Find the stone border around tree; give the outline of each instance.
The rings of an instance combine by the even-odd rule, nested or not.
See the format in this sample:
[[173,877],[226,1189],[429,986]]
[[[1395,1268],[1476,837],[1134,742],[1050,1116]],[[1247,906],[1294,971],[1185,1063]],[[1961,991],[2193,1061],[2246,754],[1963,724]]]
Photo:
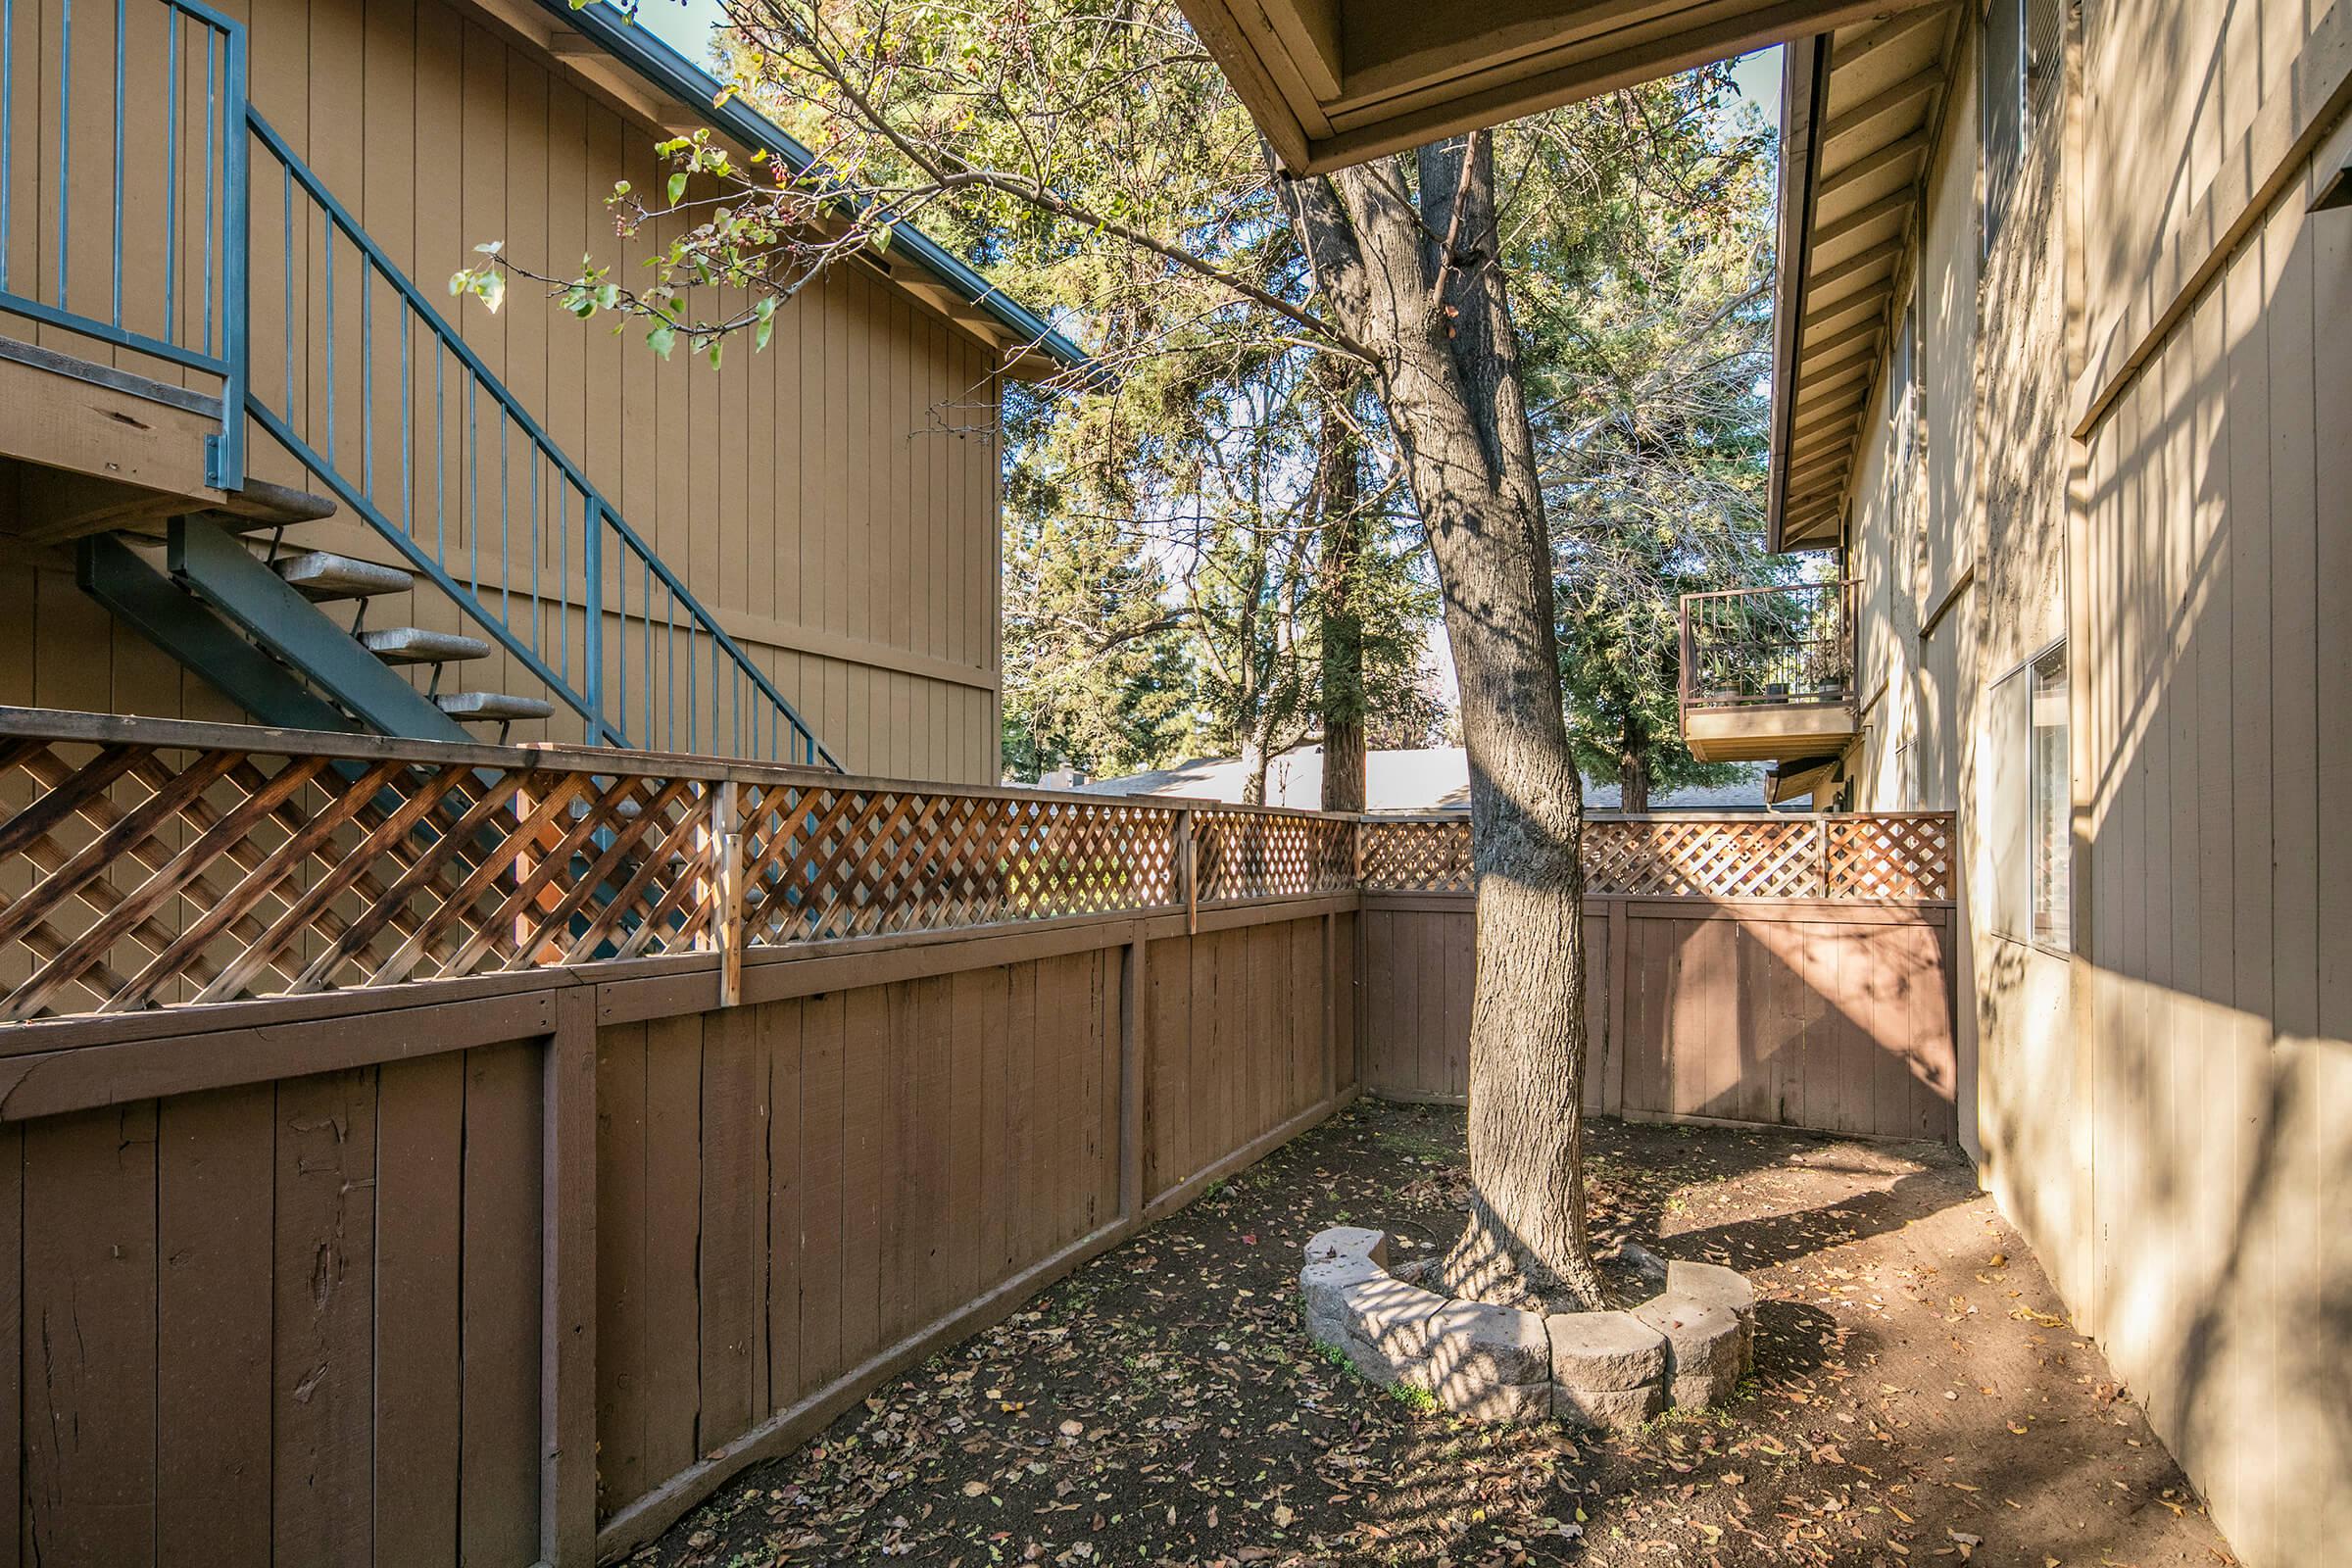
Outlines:
[[1299,1278],[1307,1332],[1316,1344],[1344,1351],[1358,1371],[1376,1384],[1423,1389],[1449,1412],[1482,1421],[1558,1419],[1588,1428],[1620,1429],[1637,1426],[1672,1408],[1707,1409],[1726,1401],[1753,1363],[1753,1289],[1733,1269],[1701,1262],[1670,1261],[1663,1292],[1632,1309],[1544,1315],[1441,1297],[1391,1275],[1386,1233],[1346,1225],[1325,1230],[1308,1242]]

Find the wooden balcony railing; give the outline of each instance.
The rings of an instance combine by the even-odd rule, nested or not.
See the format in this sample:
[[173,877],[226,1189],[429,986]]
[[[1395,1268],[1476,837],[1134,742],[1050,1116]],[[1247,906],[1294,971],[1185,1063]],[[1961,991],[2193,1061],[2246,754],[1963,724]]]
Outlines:
[[1854,633],[1857,582],[1795,584],[1685,595],[1680,602],[1681,653],[1680,700],[1682,711],[1762,705],[1822,705],[1851,702],[1855,678]]
[[[1259,808],[892,781],[606,749],[465,746],[0,707],[0,1021],[210,1003],[692,954],[718,954],[722,1000],[734,994],[747,949],[1354,892],[1471,892],[1467,820],[1369,818]],[[1599,895],[1948,900],[1951,829],[1941,816],[1592,819],[1585,833],[1589,889]]]

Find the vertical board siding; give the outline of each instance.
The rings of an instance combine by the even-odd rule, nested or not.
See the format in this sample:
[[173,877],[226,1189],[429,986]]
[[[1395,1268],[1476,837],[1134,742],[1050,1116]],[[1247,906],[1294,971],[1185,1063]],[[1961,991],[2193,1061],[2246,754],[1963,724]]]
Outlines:
[[[1047,956],[994,964],[964,941],[941,941],[916,977],[735,1007],[598,1025],[593,993],[559,1035],[415,1054],[394,1043],[383,1061],[0,1124],[0,1326],[14,1333],[24,1375],[0,1396],[21,1522],[0,1559],[52,1565],[277,1561],[521,1567],[545,1557],[560,1474],[606,1527],[716,1478],[709,1457],[803,1431],[921,1349],[1011,1306],[1005,1285],[1035,1285],[1329,1111],[1355,1068],[1357,923],[1352,910],[1221,910],[1218,929],[1141,941],[1132,919],[1075,931]],[[549,1162],[569,1138],[553,1063],[584,1056],[593,1030],[594,1159]],[[550,1272],[549,1219],[592,1204],[594,1269]],[[287,1025],[351,1057],[377,1037],[365,1013]],[[545,1327],[594,1313],[593,1365],[556,1353]],[[593,1423],[594,1448],[557,1438],[567,1407]],[[579,1198],[549,1190],[550,1172],[579,1171]],[[1144,1173],[1140,1192],[1121,1188],[1127,1158]]]
[[[1674,901],[1593,901],[1629,905],[1625,919],[1588,912],[1586,926],[1588,1050],[1584,1102],[1587,1113],[1748,1122],[1882,1137],[1951,1140],[1956,1078],[1946,932],[1937,909],[1919,921],[1840,916],[1834,910],[1704,905],[1678,910]],[[1369,1093],[1405,1100],[1456,1100],[1465,1094],[1475,921],[1473,901],[1462,899],[1458,908],[1367,906],[1358,916],[1365,929],[1364,1086]],[[1608,948],[1621,929],[1628,953],[1616,963]],[[1624,976],[1622,998],[1609,992],[1616,976]]]
[[[252,0],[226,9],[249,27],[253,103],[653,546],[852,771],[985,784],[997,779],[995,353],[863,269],[841,267],[782,308],[766,353],[736,343],[717,371],[687,354],[658,362],[635,329],[617,339],[522,287],[497,315],[446,297],[443,281],[491,239],[524,264],[564,270],[587,254],[625,276],[652,242],[612,238],[599,204],[617,180],[657,185],[656,131],[622,115],[548,58],[447,0]],[[407,484],[422,544],[444,536],[465,579],[477,565],[483,598],[519,620],[579,629],[579,586],[533,574],[523,543],[536,536],[554,561],[560,518],[544,477],[535,513],[527,465],[514,460],[502,490],[495,438],[483,441],[479,495],[467,484],[467,418],[454,394],[435,423],[431,355],[416,334],[409,403],[403,408],[393,296],[375,285],[372,387],[359,354],[364,290],[356,252],[339,244],[334,263],[336,464],[357,484],[370,463],[358,416],[374,411],[373,493],[395,510]],[[10,701],[166,717],[235,719],[224,700],[80,594],[59,557],[42,555],[10,590],[24,601],[0,628],[0,665],[27,688]],[[253,193],[253,378],[264,400],[294,409],[323,449],[329,397],[325,231],[298,201],[289,258],[278,183],[263,178]],[[104,310],[110,281],[111,38],[103,21],[75,33],[76,176],[72,212],[72,304]],[[55,148],[40,120],[59,83],[24,79],[13,97],[15,208],[43,218],[12,229],[12,276],[55,252]],[[0,314],[0,331],[179,384],[205,379],[74,334]],[[370,622],[466,630],[456,608],[428,587],[375,605]],[[52,55],[59,7],[17,4],[17,72],[27,78]],[[389,563],[391,548],[348,514],[295,531],[292,540]],[[125,311],[136,325],[161,306],[159,248],[126,246]],[[251,472],[270,481],[324,489],[256,425],[248,431]],[[165,159],[126,159],[125,208],[134,219],[162,211]],[[532,678],[503,650],[466,669],[469,686],[533,693]],[[163,146],[163,94],[132,92],[126,134],[137,147]],[[707,715],[671,734],[658,701],[654,740],[708,750]],[[162,75],[160,23],[151,38],[134,24],[128,60]],[[514,728],[514,740],[578,738],[567,717]],[[404,473],[400,448],[405,415],[413,447]]]
[[10,1260],[0,1317],[16,1329],[23,1379],[10,1381],[0,1438],[21,1459],[18,1521],[0,1560],[67,1564],[282,1562],[528,1564],[538,1556],[540,1070],[535,1042],[211,1091],[32,1121],[0,1133],[0,1240]]
[[[1121,947],[1111,947],[600,1031],[598,1138],[598,1511],[608,1520],[695,1461],[832,1387],[841,1376],[1119,1221]],[[1324,921],[1319,915],[1149,943],[1138,1059],[1147,1196],[1158,1197],[1325,1102]]]
[[[2352,728],[2343,699],[2352,660],[2339,600],[2352,555],[2344,411],[2352,406],[2352,246],[2335,215],[2305,208],[2337,160],[2322,158],[2258,220],[2091,433],[2074,607],[2077,859],[2090,883],[2071,965],[2075,1012],[1987,1052],[1993,1184],[2038,1248],[2079,1260],[2062,1286],[2083,1331],[2095,1333],[2246,1562],[2266,1565],[2327,1559],[2352,1528],[2352,1463],[2338,1371],[2352,1343],[2344,1317],[2312,1308],[2352,1289],[2352,1251],[2335,1223],[2352,1178],[2346,1042],[2352,1040],[2347,852],[2338,822],[2352,795]],[[2210,11],[2166,48],[2221,57],[2248,90],[2217,132],[2206,125],[2221,111],[2147,95],[2117,55],[2093,80],[2122,115],[2110,161],[2172,160],[2194,128],[2204,167],[2182,167],[2160,211],[2098,215],[2093,237],[2170,224],[2261,96],[2259,76],[2296,67],[2296,16],[2276,52],[2247,42],[2259,19]],[[2063,1099],[2027,1092],[2037,1060],[2063,1060],[2070,1092]],[[2128,30],[2112,27],[2106,52],[2128,51]]]

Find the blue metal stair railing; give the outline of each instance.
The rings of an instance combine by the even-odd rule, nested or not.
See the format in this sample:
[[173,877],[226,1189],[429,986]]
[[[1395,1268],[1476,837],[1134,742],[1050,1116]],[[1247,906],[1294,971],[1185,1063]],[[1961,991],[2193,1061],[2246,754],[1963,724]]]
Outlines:
[[0,0],[0,310],[157,361],[131,369],[186,368],[218,381],[223,428],[207,442],[207,483],[225,490],[242,485],[246,359],[246,34],[241,24],[194,0]]
[[841,766],[788,701],[518,400],[263,117],[247,108],[254,182],[265,208],[275,186],[278,222],[257,221],[251,249],[252,315],[277,310],[283,354],[259,363],[246,401],[254,418],[585,722],[590,743],[726,755],[836,769]]

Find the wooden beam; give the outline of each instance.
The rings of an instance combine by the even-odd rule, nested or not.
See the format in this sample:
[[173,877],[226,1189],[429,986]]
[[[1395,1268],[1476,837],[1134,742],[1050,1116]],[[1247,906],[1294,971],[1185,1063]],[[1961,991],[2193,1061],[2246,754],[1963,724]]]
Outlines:
[[1833,120],[1825,126],[1820,140],[1824,149],[1918,109],[1924,116],[1927,102],[1945,82],[1942,69],[1939,63],[1919,72]]
[[[1438,91],[1417,94],[1391,113],[1367,104],[1330,136],[1313,138],[1305,171],[1324,172],[1775,44],[1784,43],[1934,2],[1925,0],[1784,0],[1778,4],[1696,5],[1684,16],[1603,32],[1566,48],[1513,60],[1504,68],[1466,72]],[[1204,36],[1229,75],[1251,69]],[[1180,0],[1197,24],[1217,0]],[[1459,8],[1430,7],[1432,14],[1457,20],[1466,14]],[[1245,89],[1244,102],[1258,113]]]
[[1922,126],[1897,140],[1862,155],[1834,172],[1823,175],[1816,184],[1815,207],[1834,198],[1847,188],[1906,160],[1924,156],[1930,140],[1926,126]]
[[1842,218],[1817,226],[1814,236],[1815,254],[1835,246],[1890,218],[1905,219],[1916,204],[1917,192],[1914,186],[1906,185],[1897,191],[1867,204]]
[[[207,440],[221,431],[219,400],[192,401],[182,388],[169,388],[68,357],[16,345],[15,352],[0,353],[0,456],[118,485],[217,504],[222,493],[207,484]],[[10,519],[7,532],[42,531],[43,517]]]
[[1890,277],[1875,285],[1841,297],[1808,313],[1801,323],[1801,329],[1808,332],[1852,316],[1858,311],[1882,306],[1891,289],[1892,281]]
[[1844,261],[1812,274],[1808,281],[1808,298],[1815,298],[1828,288],[1861,276],[1880,267],[1891,268],[1899,263],[1907,248],[1905,239],[1898,237],[1873,246]]

